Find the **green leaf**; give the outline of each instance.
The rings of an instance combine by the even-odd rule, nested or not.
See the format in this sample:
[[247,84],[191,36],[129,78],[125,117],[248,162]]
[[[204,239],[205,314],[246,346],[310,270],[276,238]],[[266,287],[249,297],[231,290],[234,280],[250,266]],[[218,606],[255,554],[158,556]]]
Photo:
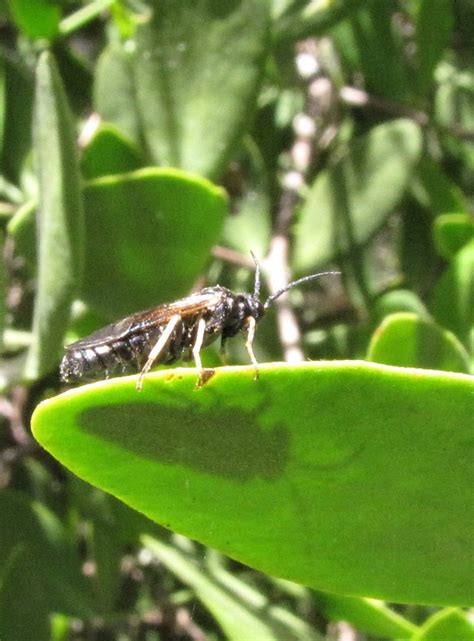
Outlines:
[[415,367],[465,373],[470,373],[469,357],[463,346],[452,332],[444,330],[432,322],[423,319],[412,313],[396,313],[387,317],[375,331],[369,346],[367,358],[370,361],[404,367]]
[[435,287],[431,308],[436,321],[453,332],[468,346],[469,335],[474,324],[474,241],[472,241],[457,253]]
[[470,214],[456,214],[448,214],[440,215],[435,219],[433,232],[435,245],[439,254],[446,259],[452,259],[461,248],[474,238],[474,220]]
[[62,80],[67,97],[75,114],[80,117],[90,113],[93,87],[93,75],[89,65],[79,54],[75,48],[70,46],[68,42],[64,40],[59,40],[55,42],[52,52],[58,67],[59,74]]
[[97,178],[102,176],[130,172],[138,169],[143,166],[143,161],[140,157],[139,150],[133,146],[131,142],[126,139],[116,127],[108,124],[102,124],[96,131],[83,152],[81,160],[81,169],[84,176],[89,179]]
[[339,621],[347,621],[361,631],[384,638],[403,639],[409,638],[416,629],[415,625],[380,601],[364,598],[357,598],[321,592],[314,592],[314,597],[318,610],[324,614],[328,619]]
[[425,156],[421,158],[417,167],[415,178],[411,186],[415,197],[423,207],[429,214],[458,213],[469,213],[469,206],[466,198],[458,185],[449,178],[437,162],[428,156]]
[[128,138],[138,146],[142,143],[139,117],[137,109],[133,76],[133,53],[130,46],[122,46],[116,43],[111,43],[104,49],[98,60],[94,82],[94,100],[97,110],[105,121],[112,123]]
[[[103,318],[112,319],[188,293],[200,271],[205,267],[212,245],[218,242],[227,212],[227,200],[222,189],[205,180],[178,170],[147,168],[136,172],[105,177],[88,182],[84,188],[86,238],[85,274],[82,292],[84,300],[95,308]],[[33,200],[21,207],[9,223],[8,231],[14,237],[18,253],[26,259],[28,266],[34,267],[35,253],[33,214],[37,205]]]
[[3,346],[5,322],[7,289],[7,281],[6,266],[4,260],[4,236],[2,231],[0,231],[0,353],[2,352]]
[[273,29],[274,38],[278,44],[285,43],[289,41],[296,41],[325,34],[340,21],[349,16],[362,4],[364,0],[331,0],[330,2],[320,3],[305,2],[295,3],[299,5],[303,4],[303,8],[299,13],[295,13],[292,7],[281,16],[276,22]]
[[[248,139],[237,161],[240,166],[244,176],[239,178],[244,184],[237,187],[232,199],[233,209],[230,215],[226,218],[223,233],[224,244],[239,251],[248,256],[250,250],[257,256],[264,256],[268,249],[271,233],[271,219],[270,214],[271,204],[269,193],[268,177],[263,160],[258,148],[253,141]],[[229,179],[232,186],[232,177],[230,173]]]
[[454,10],[451,0],[418,0],[418,13],[416,21],[416,57],[418,65],[418,74],[417,87],[421,95],[424,95],[433,83],[433,77],[436,66],[440,60],[444,50],[448,43],[454,24]]
[[31,148],[31,130],[33,95],[33,84],[29,72],[19,64],[6,57],[4,59],[0,50],[5,72],[5,107],[4,126],[0,160],[1,172],[9,179],[17,185],[25,159]]
[[[474,107],[473,103],[474,85],[474,77],[470,68],[463,67],[459,68],[447,62],[443,64],[439,77],[440,82],[435,101],[436,118],[438,123],[445,126],[459,126],[467,131],[471,130],[474,123]],[[468,136],[465,143],[470,144]]]
[[[45,586],[38,581],[39,577],[32,572],[32,566],[34,566],[34,558],[30,550],[19,544],[7,554],[2,548],[2,564],[0,568],[0,638],[10,641],[31,641],[32,630],[36,641],[49,641],[48,607]],[[25,603],[28,603],[28,616],[25,616]]]
[[373,316],[379,324],[386,316],[400,312],[411,312],[415,314],[420,318],[427,320],[430,315],[423,302],[413,291],[405,289],[395,289],[384,293],[374,301]]
[[[114,547],[121,546],[121,552],[139,544],[139,537],[143,534],[160,537],[166,531],[155,523],[147,518],[142,514],[132,509],[114,497],[92,486],[73,475],[68,474],[68,485],[74,506],[78,509],[83,519],[95,525],[99,524],[104,530],[108,529],[113,540]],[[105,594],[104,599],[110,599],[110,595]],[[92,539],[95,533],[91,530],[90,535]],[[102,572],[110,577],[111,572]],[[96,556],[95,560],[100,564],[100,560]],[[93,539],[91,546],[95,547]],[[102,570],[98,568],[98,574]],[[99,576],[99,581],[103,580]]]
[[143,536],[143,542],[153,555],[185,584],[191,587],[197,596],[213,615],[221,627],[229,641],[241,641],[245,639],[257,639],[261,641],[273,641],[281,638],[287,641],[317,641],[322,638],[315,630],[288,612],[271,604],[268,599],[234,577],[222,571],[216,576],[200,568],[180,550],[154,538]]
[[21,206],[17,210],[8,223],[7,228],[8,235],[14,239],[16,254],[24,258],[27,265],[33,273],[36,268],[37,256],[37,252],[35,232],[35,216],[38,206],[37,198],[34,198],[27,201]]
[[50,0],[36,0],[32,4],[31,0],[10,0],[9,5],[11,13],[19,29],[32,38],[43,38],[50,39],[57,35],[60,16],[60,8],[57,2]]
[[405,602],[465,605],[472,602],[474,496],[472,490],[474,380],[466,375],[389,367],[357,362],[343,362],[262,365],[258,382],[251,367],[220,368],[202,389],[196,389],[196,370],[172,369],[147,376],[142,393],[135,391],[136,377],[114,379],[73,390],[38,405],[32,419],[33,434],[42,446],[78,476],[107,491],[160,524],[216,548],[257,569],[327,591]]
[[421,151],[421,137],[419,128],[413,122],[402,119],[380,125],[356,141],[355,145],[340,162],[320,173],[311,188],[302,209],[295,231],[294,265],[298,272],[307,273],[319,265],[325,264],[341,254],[346,254],[352,246],[365,245],[386,220],[403,196]]
[[[119,529],[112,524],[105,509],[100,512],[98,511],[92,525],[93,530],[92,537],[92,552],[96,568],[97,602],[101,611],[112,614],[115,609],[120,597],[121,579],[121,561],[124,550],[119,539]],[[103,507],[107,507],[106,501],[108,497],[104,495],[104,503]]]
[[69,617],[63,615],[58,613],[53,613],[50,619],[51,629],[51,633],[48,641],[68,641],[69,634],[71,627],[71,622]]
[[401,212],[399,244],[400,267],[407,283],[416,292],[421,296],[425,295],[427,286],[427,275],[439,273],[440,265],[440,260],[433,244],[433,217],[431,212],[427,210],[414,200],[408,198],[406,205]]
[[406,101],[409,96],[408,74],[404,51],[405,44],[393,25],[394,3],[375,0],[366,0],[357,11],[352,13],[348,19],[352,33],[355,50],[354,54],[357,60],[355,69],[364,76],[364,85],[368,92],[378,96],[384,96],[392,99]]
[[425,622],[418,632],[414,634],[410,641],[445,641],[449,640],[456,641],[471,641],[474,637],[474,626],[467,613],[465,613],[458,609],[451,608],[448,608],[436,613]]
[[[210,177],[218,177],[250,124],[265,61],[269,37],[269,16],[268,1],[256,3],[251,0],[229,0],[219,3],[194,3],[172,0],[154,3],[153,19],[137,28],[133,73],[137,113],[143,126],[142,136],[153,163],[183,168]],[[108,107],[110,100],[115,98],[115,91],[107,98],[103,90],[99,90],[102,100],[99,106],[104,117],[109,119],[113,107]],[[120,86],[124,84],[123,76],[119,76]],[[128,117],[118,113],[119,120]],[[109,88],[113,78],[108,81]]]
[[0,56],[0,157],[1,157],[4,144],[4,134],[6,122],[6,100],[7,96],[6,85],[6,67],[4,61]]
[[[76,551],[69,541],[66,532],[54,514],[41,504],[32,501],[21,493],[7,490],[0,492],[0,548],[2,552],[2,558],[0,562],[0,579],[8,572],[9,559],[19,551],[21,552],[19,559],[27,578],[35,587],[35,594],[43,596],[40,601],[42,610],[50,612],[54,610],[68,613],[72,616],[87,617],[92,613],[92,597],[82,573],[79,558]],[[17,583],[11,583],[11,589],[16,590]],[[24,585],[20,576],[20,585]]]
[[107,318],[114,318],[171,300],[188,293],[207,260],[212,246],[219,239],[228,203],[223,190],[209,182],[179,170],[147,168],[130,174],[104,177],[88,183],[84,190],[86,221],[86,261],[82,293],[84,300]]
[[[459,70],[455,65],[444,62],[438,69],[437,77],[438,81],[438,88],[434,104],[436,121],[439,126],[451,129],[455,135],[445,134],[442,138],[443,147],[454,161],[457,168],[456,170],[468,191],[472,194],[474,169],[474,150],[471,133],[474,128],[474,75],[470,66],[460,63]],[[457,27],[457,32],[460,28],[472,31],[472,26],[466,26],[459,17]],[[466,18],[468,16],[467,24],[471,22],[468,10]]]
[[49,53],[44,52],[38,63],[35,101],[34,138],[38,179],[40,191],[37,226],[39,263],[33,325],[34,340],[30,349],[26,366],[26,376],[32,380],[51,370],[57,363],[69,319],[70,305],[77,291],[82,264],[83,238],[83,217],[73,123],[54,60]]

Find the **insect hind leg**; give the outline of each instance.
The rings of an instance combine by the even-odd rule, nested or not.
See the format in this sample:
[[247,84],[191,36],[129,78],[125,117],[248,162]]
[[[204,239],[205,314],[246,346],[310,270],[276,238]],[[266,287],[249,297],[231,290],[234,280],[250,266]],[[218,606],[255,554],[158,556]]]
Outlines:
[[169,320],[164,330],[150,352],[147,360],[140,372],[136,385],[136,389],[139,391],[142,389],[144,376],[152,367],[154,363],[160,356],[166,348],[172,336],[173,332],[181,321],[182,320],[180,315],[174,315]]
[[253,342],[255,334],[256,322],[255,318],[252,316],[248,316],[245,320],[245,325],[247,332],[245,346],[252,364],[255,370],[255,379],[259,379],[259,367],[255,355],[253,351]]
[[227,363],[226,343],[226,339],[223,334],[221,337],[220,352],[220,357],[223,364],[226,365]]
[[206,328],[206,321],[201,317],[198,322],[194,343],[192,350],[192,352],[196,367],[199,372],[198,379],[196,385],[197,388],[202,387],[205,383],[213,374],[215,370],[205,370],[202,365],[200,354],[203,344]]

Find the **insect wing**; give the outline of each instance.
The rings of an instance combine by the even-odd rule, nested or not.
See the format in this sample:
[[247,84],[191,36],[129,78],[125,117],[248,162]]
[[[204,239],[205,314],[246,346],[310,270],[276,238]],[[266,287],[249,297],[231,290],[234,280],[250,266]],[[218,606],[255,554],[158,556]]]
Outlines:
[[78,350],[90,348],[106,344],[125,338],[130,334],[167,324],[172,316],[179,315],[184,318],[212,309],[218,304],[222,296],[221,292],[210,292],[204,294],[198,293],[172,303],[160,305],[131,315],[123,319],[108,325],[77,341],[67,346],[66,350]]
[[66,350],[78,350],[92,348],[96,346],[106,344],[124,337],[128,334],[133,323],[134,315],[132,315],[121,320],[110,324],[93,332],[89,335],[81,339],[66,346]]

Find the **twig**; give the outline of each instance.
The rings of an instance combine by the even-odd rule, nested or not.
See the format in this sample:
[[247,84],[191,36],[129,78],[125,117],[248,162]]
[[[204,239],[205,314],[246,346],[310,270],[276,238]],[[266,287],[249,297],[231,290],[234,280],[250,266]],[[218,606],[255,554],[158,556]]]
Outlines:
[[80,149],[84,149],[90,142],[94,136],[101,123],[100,115],[96,112],[92,112],[89,116],[85,122],[79,134],[78,139],[78,145]]
[[[270,291],[273,293],[287,285],[289,281],[289,233],[296,206],[300,199],[300,192],[310,168],[315,165],[316,155],[330,143],[334,136],[336,129],[331,121],[335,117],[333,88],[329,80],[319,76],[318,48],[316,40],[309,40],[300,44],[296,59],[296,65],[300,75],[307,83],[307,93],[305,110],[295,118],[293,125],[295,133],[295,140],[291,149],[292,166],[282,178],[283,189],[276,218],[268,256],[265,263]],[[296,316],[288,304],[286,295],[276,301],[278,331],[284,354],[285,361],[296,362],[305,359],[301,344],[301,335]]]
[[359,636],[357,632],[351,625],[344,621],[340,621],[331,625],[331,631],[333,634],[335,641],[358,641]]
[[456,124],[450,125],[441,125],[432,122],[430,115],[424,111],[416,109],[398,102],[368,94],[366,91],[350,86],[345,86],[340,89],[339,94],[342,101],[347,104],[353,107],[365,107],[372,108],[399,117],[401,116],[409,118],[421,126],[425,127],[432,123],[438,129],[469,142],[474,142],[474,132]]
[[[285,361],[290,362],[298,362],[304,359],[304,355],[301,346],[301,335],[296,317],[286,300],[286,295],[282,295],[276,302],[278,331],[284,354]],[[270,292],[274,292],[286,286],[288,282],[288,253],[289,245],[287,236],[278,235],[272,238],[270,249],[266,262]]]
[[250,255],[248,257],[241,253],[237,251],[220,245],[217,245],[212,248],[212,252],[213,256],[220,259],[232,264],[250,269],[254,269],[255,265]]
[[10,433],[13,440],[18,446],[23,447],[31,444],[31,438],[23,422],[22,415],[22,409],[26,402],[27,393],[25,388],[19,385],[12,390],[12,401],[4,397],[0,397],[0,414],[7,418],[9,422]]

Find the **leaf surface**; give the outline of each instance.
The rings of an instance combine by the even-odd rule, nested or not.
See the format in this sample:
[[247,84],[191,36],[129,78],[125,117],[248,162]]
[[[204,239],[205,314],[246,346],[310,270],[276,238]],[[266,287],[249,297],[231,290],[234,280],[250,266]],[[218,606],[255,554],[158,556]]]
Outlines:
[[474,380],[466,375],[382,366],[357,361],[262,365],[258,382],[251,367],[219,368],[202,389],[196,390],[196,370],[176,369],[147,376],[142,393],[135,390],[135,377],[116,379],[72,390],[41,404],[34,413],[32,425],[36,439],[75,474],[111,493],[165,527],[190,536],[262,571],[328,591],[359,596],[371,596],[399,602],[467,604],[472,602],[474,496],[472,490]]

